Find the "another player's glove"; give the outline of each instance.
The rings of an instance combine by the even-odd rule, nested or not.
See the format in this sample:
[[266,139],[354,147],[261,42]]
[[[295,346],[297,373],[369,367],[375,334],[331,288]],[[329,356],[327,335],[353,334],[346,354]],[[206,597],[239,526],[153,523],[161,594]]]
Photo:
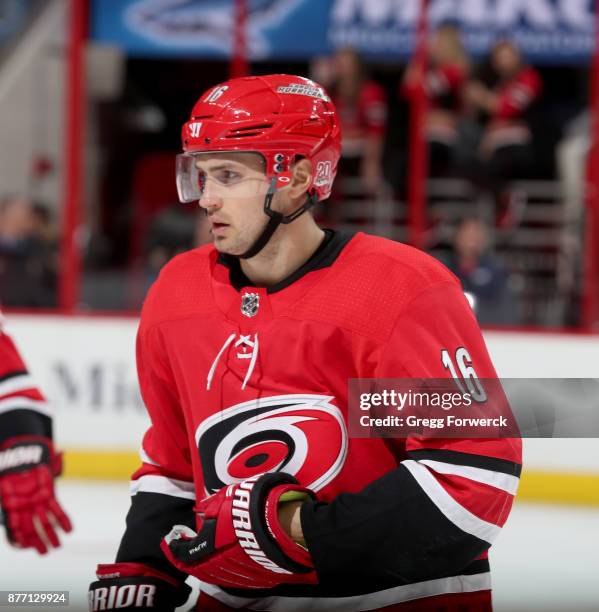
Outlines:
[[181,570],[206,582],[222,586],[242,588],[270,588],[283,583],[317,583],[317,578],[309,552],[292,540],[282,527],[278,518],[278,504],[291,499],[314,499],[314,493],[300,486],[292,475],[278,472],[265,474],[224,488],[217,493],[205,499],[198,505],[199,525],[198,533],[183,525],[176,525],[161,543],[161,548],[171,563]]
[[54,452],[52,442],[48,438],[33,436],[20,436],[6,440],[0,447],[0,504],[9,541],[13,546],[24,548],[33,547],[41,554],[47,553],[50,547],[59,547],[60,543],[57,534],[58,527],[69,533],[72,528],[70,521],[56,499],[54,489],[54,477],[61,473],[62,455]]
[[107,612],[131,608],[137,610],[154,610],[160,612],[173,612],[178,607],[184,604],[188,598],[191,591],[189,586],[162,572],[139,563],[115,563],[113,564],[99,564],[96,571],[98,579],[90,585],[88,595],[90,612],[102,611]]

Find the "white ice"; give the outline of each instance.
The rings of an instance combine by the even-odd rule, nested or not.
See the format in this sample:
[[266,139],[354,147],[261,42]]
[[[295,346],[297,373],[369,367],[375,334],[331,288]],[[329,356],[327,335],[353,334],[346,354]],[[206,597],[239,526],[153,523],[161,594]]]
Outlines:
[[[551,506],[516,504],[506,527],[492,550],[495,612],[599,612],[599,511],[595,509],[580,509]],[[94,567],[101,562],[112,562],[125,524],[125,517],[130,502],[127,483],[101,483],[65,481],[59,483],[59,497],[72,517],[75,528],[71,535],[64,537],[64,547],[43,557],[32,551],[16,550],[0,541],[0,590],[70,590],[70,606],[50,609],[77,612],[87,610],[86,599],[87,586],[94,577]],[[14,610],[27,610],[21,607]]]

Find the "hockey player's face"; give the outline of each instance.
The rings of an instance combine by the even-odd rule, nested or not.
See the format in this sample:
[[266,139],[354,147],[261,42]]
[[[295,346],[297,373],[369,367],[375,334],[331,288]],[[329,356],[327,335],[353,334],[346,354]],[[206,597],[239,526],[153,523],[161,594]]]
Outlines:
[[236,255],[243,253],[251,246],[263,229],[266,217],[263,211],[264,202],[268,187],[268,181],[263,169],[264,161],[259,155],[250,153],[232,153],[230,154],[213,154],[199,155],[196,160],[202,192],[199,202],[200,207],[206,210],[215,247],[221,252]]

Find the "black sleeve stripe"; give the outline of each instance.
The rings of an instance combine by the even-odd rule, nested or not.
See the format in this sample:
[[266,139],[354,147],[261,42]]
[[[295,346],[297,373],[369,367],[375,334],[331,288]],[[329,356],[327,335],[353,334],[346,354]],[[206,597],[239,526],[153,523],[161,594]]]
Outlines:
[[416,461],[425,459],[466,466],[498,472],[513,476],[520,477],[522,465],[506,460],[486,456],[443,449],[420,449],[408,451],[408,455]]
[[32,435],[52,438],[52,421],[50,417],[37,411],[25,408],[21,409],[16,408],[0,414],[0,443],[15,436]]
[[489,548],[489,542],[461,529],[441,511],[405,466],[401,466],[377,479],[358,493],[337,495],[330,503],[306,502],[301,506],[301,522],[305,538],[320,579],[336,578],[352,576],[351,581],[395,581],[396,585],[434,579],[458,574]]
[[134,562],[144,564],[164,572],[180,580],[184,581],[187,575],[181,572],[168,562],[160,547],[161,540],[171,529],[176,524],[183,524],[195,530],[195,514],[193,510],[194,500],[184,499],[158,493],[139,492],[132,497],[131,506],[126,519],[126,528],[116,558],[116,562]]
[[13,371],[4,375],[0,376],[0,383],[4,382],[7,380],[20,376],[29,375],[29,372],[26,370],[19,370],[17,371]]
[[[282,584],[272,589],[242,589],[226,587],[219,587],[230,595],[255,599],[269,597],[333,598],[357,596],[393,588],[407,583],[391,577],[384,577],[376,579],[365,578],[361,575],[352,576],[348,581],[348,574],[340,574],[336,576],[328,576],[323,579],[319,577],[320,583],[316,585],[303,584],[299,585],[289,584]],[[457,572],[450,572],[446,575],[438,578],[450,577],[457,575],[472,576],[478,574],[488,573],[490,568],[488,559],[480,559],[474,561]]]
[[474,575],[480,573],[485,573],[490,571],[489,559],[485,558],[486,559],[479,559],[474,561],[460,572],[463,575]]

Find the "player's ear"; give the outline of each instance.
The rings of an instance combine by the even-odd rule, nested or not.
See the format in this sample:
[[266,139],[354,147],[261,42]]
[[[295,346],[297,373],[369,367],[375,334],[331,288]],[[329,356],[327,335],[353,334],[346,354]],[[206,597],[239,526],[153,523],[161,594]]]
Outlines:
[[289,194],[292,199],[303,200],[312,182],[312,164],[308,159],[302,158],[295,162],[292,168],[292,179],[289,188]]

